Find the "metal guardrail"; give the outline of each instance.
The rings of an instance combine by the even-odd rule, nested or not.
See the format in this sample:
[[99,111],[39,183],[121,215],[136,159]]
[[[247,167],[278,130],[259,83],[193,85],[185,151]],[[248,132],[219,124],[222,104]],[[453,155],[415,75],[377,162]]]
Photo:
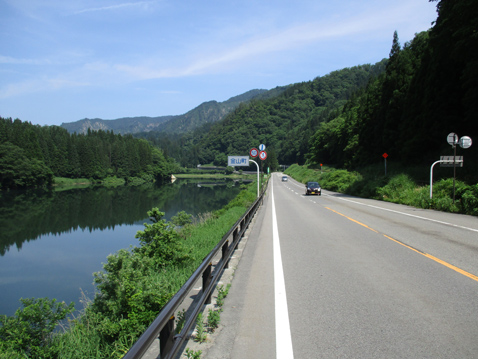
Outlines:
[[[188,280],[163,308],[156,318],[130,349],[123,359],[140,359],[158,337],[160,342],[160,354],[162,359],[171,359],[176,355],[188,337],[188,333],[195,324],[197,316],[202,309],[204,304],[210,304],[212,293],[220,276],[228,266],[229,260],[236,247],[240,240],[244,235],[255,213],[262,203],[267,183],[265,183],[259,196],[256,200],[246,212],[222,238],[221,240],[208,255]],[[193,304],[195,306],[190,313],[180,333],[175,335],[175,312],[193,288],[194,284],[202,277],[203,283],[201,297]],[[212,272],[212,260],[219,252],[221,250],[221,258]],[[231,244],[229,238],[232,237]]]

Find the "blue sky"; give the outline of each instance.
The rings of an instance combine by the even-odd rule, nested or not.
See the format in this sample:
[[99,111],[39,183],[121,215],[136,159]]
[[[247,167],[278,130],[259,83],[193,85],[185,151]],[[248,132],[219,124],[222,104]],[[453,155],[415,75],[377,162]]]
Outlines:
[[269,89],[279,86],[311,80],[342,68],[380,61],[388,56],[392,44],[393,32],[397,30],[401,44],[411,40],[415,33],[429,29],[436,18],[436,4],[425,0],[273,0],[221,0],[153,0],[149,1],[121,0],[0,0],[0,116],[14,118],[40,125],[58,125],[86,118],[114,119],[122,117],[176,115],[182,114],[209,100],[223,101],[252,89]]

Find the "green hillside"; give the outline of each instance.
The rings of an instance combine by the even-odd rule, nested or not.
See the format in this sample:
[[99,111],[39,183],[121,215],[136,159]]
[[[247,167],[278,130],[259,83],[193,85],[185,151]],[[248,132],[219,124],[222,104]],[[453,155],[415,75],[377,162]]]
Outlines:
[[169,136],[154,131],[142,136],[163,148],[166,154],[175,158],[183,166],[189,167],[211,162],[217,165],[224,165],[227,161],[227,155],[247,155],[251,147],[257,146],[261,143],[267,144],[268,163],[285,163],[304,162],[308,152],[309,140],[320,124],[333,113],[337,113],[354,93],[365,86],[374,77],[382,73],[385,69],[386,59],[374,65],[363,65],[339,70],[307,82],[290,85],[284,90],[272,92],[268,98],[256,98],[245,104],[241,104],[221,121],[213,124],[208,124],[192,132],[179,136]]
[[[444,155],[453,155],[453,149],[447,142],[447,135],[452,132],[478,140],[478,125],[476,117],[478,102],[478,32],[478,2],[471,0],[443,1],[438,2],[439,17],[431,30],[416,35],[414,39],[402,47],[395,32],[389,59],[385,73],[369,84],[365,90],[358,93],[348,102],[339,115],[329,117],[311,139],[310,153],[312,161],[330,163],[340,167],[354,168],[383,161],[382,154],[387,153],[390,160],[405,166],[419,165],[426,169],[421,176],[425,179],[432,163]],[[464,156],[464,166],[457,175],[472,183],[478,182],[478,170],[476,165],[478,158],[478,149],[476,145],[468,149],[457,148],[457,155]]]

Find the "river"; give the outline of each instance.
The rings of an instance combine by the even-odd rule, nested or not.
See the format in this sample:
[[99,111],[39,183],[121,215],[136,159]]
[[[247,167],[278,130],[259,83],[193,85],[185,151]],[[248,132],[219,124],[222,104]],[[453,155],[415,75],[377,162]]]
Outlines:
[[6,192],[1,194],[0,213],[0,314],[12,315],[20,306],[19,298],[42,297],[55,298],[59,301],[74,302],[76,309],[82,309],[82,298],[94,298],[93,272],[100,271],[108,255],[114,253],[120,249],[138,245],[138,241],[135,237],[136,231],[144,229],[144,223],[149,222],[147,211],[156,206],[165,213],[164,219],[168,220],[178,212],[183,210],[195,216],[221,208],[240,192],[240,183],[226,180],[179,180],[174,183],[157,186],[124,186],[113,188],[93,187],[46,191]]

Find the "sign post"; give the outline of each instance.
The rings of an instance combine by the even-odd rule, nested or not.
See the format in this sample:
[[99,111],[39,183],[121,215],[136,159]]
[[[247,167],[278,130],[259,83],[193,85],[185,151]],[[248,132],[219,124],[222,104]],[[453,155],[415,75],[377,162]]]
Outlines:
[[259,187],[259,168],[258,164],[254,160],[250,160],[248,156],[228,156],[228,166],[234,167],[235,166],[249,166],[249,161],[254,163],[257,167],[257,183],[258,181],[257,188],[257,196],[258,198],[260,194]]
[[259,147],[259,157],[261,160],[261,172],[263,175],[263,162],[267,157],[267,153],[265,151],[266,147],[265,144],[260,144]]
[[453,133],[448,134],[447,138],[447,142],[451,145],[454,151],[453,168],[453,205],[455,202],[455,188],[456,168],[456,159],[455,161],[456,155],[456,145],[458,142],[458,135],[452,132]]
[[453,170],[454,174],[453,179],[453,204],[455,204],[455,190],[456,168],[456,162],[457,164],[456,155],[456,145],[459,144],[461,148],[467,149],[468,148],[472,145],[472,141],[470,137],[464,135],[461,139],[457,139],[459,138],[457,134],[452,132],[447,135],[447,142],[452,146],[454,151],[453,162]]
[[430,199],[432,199],[433,191],[433,170],[434,166],[438,163],[443,164],[448,164],[450,167],[455,165],[456,162],[461,165],[462,168],[463,164],[463,157],[461,156],[460,155],[458,159],[451,159],[452,156],[441,156],[440,160],[433,163],[430,169]]
[[[256,148],[252,148],[249,153],[250,156],[254,158],[257,157],[263,161],[267,158],[267,154],[265,151],[266,146],[264,144],[260,144],[259,149],[259,150]],[[249,160],[248,161],[252,162],[256,165],[257,169],[257,197],[261,196],[260,195],[260,174],[259,165],[256,161],[247,159]],[[261,168],[263,163],[261,161]]]
[[257,169],[257,197],[258,199],[260,195],[260,191],[259,176],[259,166],[257,162],[253,160],[249,160],[252,162],[256,165]]

